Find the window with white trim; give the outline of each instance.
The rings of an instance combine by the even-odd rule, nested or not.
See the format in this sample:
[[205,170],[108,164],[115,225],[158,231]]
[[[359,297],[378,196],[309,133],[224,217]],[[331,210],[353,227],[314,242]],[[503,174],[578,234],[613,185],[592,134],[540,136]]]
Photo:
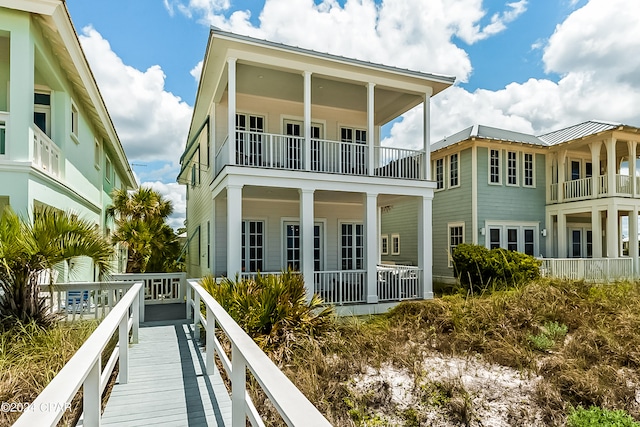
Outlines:
[[71,108],[71,134],[76,138],[78,138],[79,126],[79,114],[77,106],[72,101]]
[[527,187],[534,187],[534,155],[531,153],[524,153],[524,180],[523,184]]
[[113,167],[111,161],[108,156],[105,156],[105,178],[107,182],[112,183],[113,181],[113,176],[112,178],[113,171]]
[[436,189],[443,189],[444,187],[444,160],[445,159],[442,158],[435,160],[435,178],[437,185]]
[[517,175],[518,167],[517,162],[518,153],[513,151],[507,151],[507,185],[514,186],[518,186],[518,173]]
[[488,238],[486,245],[489,249],[502,248],[512,251],[522,252],[528,255],[535,256],[537,248],[537,244],[538,226],[519,223],[502,225],[498,224],[490,224],[487,226],[488,232]]
[[[300,227],[299,222],[295,222],[284,222],[284,229],[285,236],[284,247],[284,252],[285,268],[300,272],[301,266],[301,244]],[[321,271],[323,267],[323,223],[315,223],[313,240],[314,246],[314,271]]]
[[100,168],[101,162],[101,153],[102,155],[101,143],[99,139],[95,137],[94,142],[94,163],[95,167],[99,170],[101,167]]
[[364,268],[364,229],[363,224],[353,223],[342,223],[341,226],[340,256],[341,260],[341,270],[360,270]]
[[394,255],[400,255],[400,235],[398,234],[392,234],[391,237],[391,254]]
[[501,246],[501,238],[502,228],[500,227],[496,228],[494,227],[490,227],[489,230],[489,249],[493,249],[500,248]]
[[458,153],[450,155],[449,160],[450,166],[449,170],[450,180],[450,187],[455,187],[459,186],[459,161],[458,163],[459,158]]
[[493,184],[501,184],[500,173],[500,150],[491,149],[489,159],[489,182]]
[[252,272],[263,271],[264,247],[264,221],[258,220],[244,220],[242,223],[242,272]]
[[388,255],[389,253],[389,239],[387,234],[385,234],[381,236],[380,246],[381,248],[381,254],[384,255]]
[[464,243],[464,223],[453,223],[448,225],[449,247],[448,259],[449,261],[449,267],[453,267],[453,260],[452,256],[457,246]]

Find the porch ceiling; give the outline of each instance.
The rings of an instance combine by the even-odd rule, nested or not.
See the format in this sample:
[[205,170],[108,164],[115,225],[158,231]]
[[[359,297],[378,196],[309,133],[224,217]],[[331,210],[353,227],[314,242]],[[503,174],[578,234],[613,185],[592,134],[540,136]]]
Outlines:
[[[243,198],[248,199],[283,201],[299,201],[299,193],[297,189],[293,188],[270,187],[250,186],[243,186]],[[314,192],[314,200],[318,203],[328,203],[353,204],[362,205],[364,201],[362,192],[347,192],[318,190]],[[378,197],[378,206],[385,206],[392,205],[406,199],[408,196],[403,196],[380,194]]]
[[[241,93],[302,103],[304,84],[302,74],[242,63],[237,64],[237,91]],[[312,74],[311,103],[315,105],[365,112],[367,108],[367,89],[364,83],[340,80]],[[422,102],[422,97],[414,94],[400,92],[376,86],[375,91],[375,125],[381,125],[393,119]]]

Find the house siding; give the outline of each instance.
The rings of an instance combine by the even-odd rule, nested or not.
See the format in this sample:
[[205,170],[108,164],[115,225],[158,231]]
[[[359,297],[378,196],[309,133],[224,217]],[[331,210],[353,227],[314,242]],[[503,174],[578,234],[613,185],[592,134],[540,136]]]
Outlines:
[[[389,211],[383,211],[381,214],[381,234],[388,237],[388,255],[381,255],[381,261],[404,265],[418,265],[418,236],[417,232],[418,210],[418,206],[419,202],[417,198],[408,198],[392,204]],[[392,235],[397,234],[400,236],[400,254],[394,255],[392,249]]]

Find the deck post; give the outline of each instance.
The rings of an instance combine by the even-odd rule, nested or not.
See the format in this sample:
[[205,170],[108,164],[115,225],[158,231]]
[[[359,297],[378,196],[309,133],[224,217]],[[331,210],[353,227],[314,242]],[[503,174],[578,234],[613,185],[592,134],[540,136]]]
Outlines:
[[119,326],[119,384],[127,384],[128,382],[128,316],[124,315],[121,320]]
[[199,329],[201,324],[200,319],[201,314],[200,309],[201,302],[200,299],[200,294],[194,290],[195,302],[194,307],[193,320],[194,318],[193,325],[193,329],[194,337],[197,341],[199,338]]
[[139,305],[140,298],[140,294],[137,294],[131,306],[132,314],[132,343],[134,344],[138,343],[139,337],[140,309],[140,303]]
[[138,296],[139,318],[139,322],[144,322],[145,320],[145,287],[146,285],[143,281],[143,286],[142,286]]
[[215,318],[211,309],[207,304],[206,311],[206,345],[205,349],[206,355],[206,369],[207,375],[213,375],[215,370],[214,355]]
[[304,280],[306,289],[307,301],[311,300],[315,292],[314,285],[314,190],[304,189],[299,189],[300,205],[300,218],[301,254],[301,263],[300,267]]
[[231,374],[232,402],[232,427],[246,427],[246,403],[245,399],[246,389],[246,364],[244,359],[236,344],[232,344],[232,370]]
[[98,355],[97,359],[88,374],[83,384],[83,426],[100,426],[101,414],[101,395],[100,391],[101,365],[101,356]]
[[303,71],[304,88],[303,86],[304,95],[303,99],[304,105],[303,111],[304,117],[304,165],[303,163],[304,170],[311,171],[311,88],[311,79],[312,73],[309,71]]

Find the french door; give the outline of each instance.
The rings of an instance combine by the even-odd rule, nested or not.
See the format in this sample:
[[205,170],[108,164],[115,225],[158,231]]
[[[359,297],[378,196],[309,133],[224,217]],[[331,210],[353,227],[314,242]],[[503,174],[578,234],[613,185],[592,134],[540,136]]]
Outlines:
[[[301,246],[300,227],[299,222],[285,222],[284,225],[284,252],[285,268],[295,271],[300,271],[301,265]],[[323,223],[314,223],[314,271],[322,271],[323,267]]]

